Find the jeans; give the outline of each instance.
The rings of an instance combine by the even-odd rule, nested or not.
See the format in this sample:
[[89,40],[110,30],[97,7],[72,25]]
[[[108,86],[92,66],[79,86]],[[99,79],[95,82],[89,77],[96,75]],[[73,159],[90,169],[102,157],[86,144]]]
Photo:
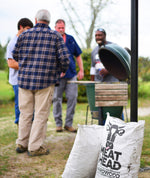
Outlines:
[[14,123],[17,124],[18,124],[19,120],[20,112],[19,108],[18,95],[18,85],[13,85],[13,88],[15,96],[15,119]]

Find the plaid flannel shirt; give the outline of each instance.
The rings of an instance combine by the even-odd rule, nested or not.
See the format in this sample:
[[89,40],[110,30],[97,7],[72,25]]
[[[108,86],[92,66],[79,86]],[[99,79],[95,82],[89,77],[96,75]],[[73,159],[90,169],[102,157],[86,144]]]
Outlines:
[[63,39],[59,33],[50,29],[48,25],[40,23],[38,23],[35,27],[24,32],[19,36],[15,47],[13,52],[13,56],[15,60],[19,62],[18,83],[19,87],[22,88],[32,90],[37,90],[49,87],[51,85],[58,83],[60,79],[60,73],[62,72],[66,72],[68,68],[69,64],[69,55],[68,50],[65,45]]

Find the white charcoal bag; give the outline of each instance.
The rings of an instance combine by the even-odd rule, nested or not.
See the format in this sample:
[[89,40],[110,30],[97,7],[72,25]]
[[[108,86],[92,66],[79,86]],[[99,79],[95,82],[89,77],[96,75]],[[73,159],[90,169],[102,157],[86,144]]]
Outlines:
[[62,175],[62,178],[94,178],[95,176],[97,165],[98,158],[100,151],[101,147],[100,146],[101,144],[102,134],[104,126],[94,125],[78,125],[78,129],[77,134],[75,139],[74,144],[71,151],[65,167],[64,171]]
[[97,169],[95,178],[137,178],[140,165],[140,158],[142,149],[144,134],[144,127],[145,121],[141,120],[137,122],[130,122],[126,123],[118,118],[112,117],[107,112],[107,117],[105,125],[103,131],[103,136],[100,154],[98,160]]

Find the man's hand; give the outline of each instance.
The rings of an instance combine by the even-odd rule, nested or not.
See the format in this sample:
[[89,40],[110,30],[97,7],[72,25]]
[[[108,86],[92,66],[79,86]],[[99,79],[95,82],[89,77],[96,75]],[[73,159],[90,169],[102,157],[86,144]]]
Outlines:
[[80,80],[82,80],[84,76],[84,72],[80,70],[77,75],[77,78]]
[[100,70],[99,74],[103,77],[104,77],[110,73],[107,71],[108,70],[104,68]]
[[61,78],[65,76],[66,73],[63,73],[63,71],[60,75]]
[[20,69],[19,68],[18,62],[11,58],[10,57],[7,61],[8,65],[8,67],[12,68],[16,70]]

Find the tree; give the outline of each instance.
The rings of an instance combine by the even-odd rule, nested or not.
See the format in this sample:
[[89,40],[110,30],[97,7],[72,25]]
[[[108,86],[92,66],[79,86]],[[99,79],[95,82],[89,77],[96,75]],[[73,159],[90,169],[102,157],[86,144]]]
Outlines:
[[150,81],[150,58],[146,57],[139,57],[138,72],[139,78],[143,80],[141,81]]
[[[102,11],[108,4],[109,3],[113,1],[111,0],[87,0],[85,4],[85,1],[80,1],[80,3],[84,3],[84,6],[81,6],[85,9],[81,9],[81,7],[76,4],[76,1],[70,0],[60,0],[66,14],[68,18],[70,24],[82,46],[82,48],[85,48],[85,44],[87,49],[90,48],[91,48],[91,46],[94,30],[96,26],[98,18],[99,19],[100,19],[100,15]],[[80,10],[79,8],[76,7],[80,7]],[[84,12],[84,14],[81,13]]]
[[7,44],[4,46],[3,47],[0,43],[0,70],[4,70],[6,68],[7,64],[5,57],[6,50]]

